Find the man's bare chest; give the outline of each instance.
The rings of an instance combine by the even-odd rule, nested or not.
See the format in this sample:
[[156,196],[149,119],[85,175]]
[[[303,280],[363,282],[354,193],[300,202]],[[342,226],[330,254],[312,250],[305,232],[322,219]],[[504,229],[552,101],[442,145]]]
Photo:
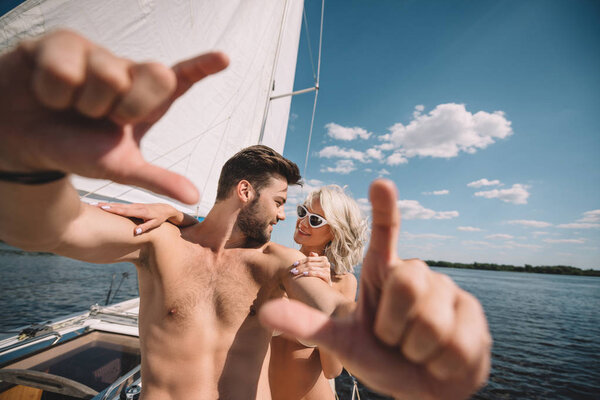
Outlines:
[[281,295],[276,277],[269,274],[263,265],[257,264],[252,257],[245,257],[243,252],[234,252],[216,257],[210,253],[198,252],[199,254],[192,253],[190,257],[183,257],[171,273],[163,274],[162,281],[166,317],[183,326],[190,324],[195,325],[194,321],[205,321],[210,320],[224,327],[236,328],[249,318],[254,318],[259,308],[268,300]]

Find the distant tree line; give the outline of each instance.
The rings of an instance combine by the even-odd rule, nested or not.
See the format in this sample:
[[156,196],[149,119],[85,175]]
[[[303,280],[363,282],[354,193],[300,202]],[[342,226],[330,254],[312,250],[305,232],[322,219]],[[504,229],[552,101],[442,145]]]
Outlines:
[[555,266],[534,266],[527,264],[523,266],[517,266],[501,264],[487,263],[481,263],[475,262],[471,264],[447,262],[448,261],[442,261],[426,260],[425,262],[431,266],[452,268],[486,270],[505,271],[522,272],[552,274],[571,275],[600,276],[600,270],[596,270],[590,269],[584,270],[576,267],[559,265]]

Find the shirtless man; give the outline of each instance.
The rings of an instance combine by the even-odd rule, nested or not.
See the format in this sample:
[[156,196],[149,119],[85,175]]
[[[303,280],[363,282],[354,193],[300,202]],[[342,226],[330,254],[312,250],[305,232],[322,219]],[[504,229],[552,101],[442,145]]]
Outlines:
[[[137,145],[145,133],[194,82],[227,66],[226,56],[215,52],[187,60],[170,69],[157,64],[138,64],[115,56],[74,33],[62,31],[23,44],[0,58],[0,239],[27,250],[48,251],[87,261],[106,262],[130,261],[137,265],[140,290],[140,330],[144,399],[268,398],[267,384],[259,378],[272,327],[316,343],[333,351],[348,369],[377,390],[391,395],[424,398],[465,398],[488,378],[491,341],[480,303],[419,261],[397,259],[394,247],[399,225],[393,184],[381,181],[372,184],[373,236],[363,268],[359,301],[355,311],[317,278],[289,279],[282,273],[301,254],[268,242],[272,226],[282,218],[288,184],[300,178],[292,163],[275,154],[284,167],[270,167],[265,179],[246,177],[224,178],[222,195],[203,223],[181,231],[167,223],[147,235],[133,236],[133,222],[80,203],[76,191],[60,173],[72,173],[134,184],[193,204],[199,195],[187,179],[144,162]],[[294,303],[264,302],[282,296],[281,284],[290,296],[326,312],[322,314]],[[259,325],[257,311],[265,327]],[[251,151],[268,151],[261,147]]]

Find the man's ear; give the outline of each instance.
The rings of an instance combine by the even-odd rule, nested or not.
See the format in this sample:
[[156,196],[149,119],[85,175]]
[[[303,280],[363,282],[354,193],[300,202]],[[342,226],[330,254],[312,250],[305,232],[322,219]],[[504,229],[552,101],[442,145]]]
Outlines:
[[239,200],[245,203],[252,201],[256,197],[256,193],[253,187],[249,181],[245,180],[238,181],[236,188],[236,194]]

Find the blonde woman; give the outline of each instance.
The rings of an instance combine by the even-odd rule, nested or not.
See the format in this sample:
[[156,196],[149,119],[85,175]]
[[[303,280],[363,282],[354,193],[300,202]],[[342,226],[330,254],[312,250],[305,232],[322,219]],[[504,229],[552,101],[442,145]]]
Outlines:
[[[303,204],[297,206],[297,218],[294,234],[294,241],[300,245],[300,251],[307,257],[294,263],[290,268],[289,279],[297,279],[306,276],[314,276],[322,279],[343,295],[354,302],[356,296],[357,281],[353,274],[354,266],[361,262],[367,233],[367,221],[363,216],[357,203],[337,185],[328,185],[315,190],[309,194]],[[271,350],[269,368],[269,379],[273,400],[303,399],[308,400],[334,399],[335,395],[328,381],[341,373],[342,365],[335,357],[308,344],[278,336],[276,331],[271,341]],[[144,205],[102,204],[101,208],[123,216],[140,218],[146,221],[136,227],[135,234],[141,234],[158,226],[167,220],[181,227],[198,222],[192,217],[186,215],[165,204]]]

